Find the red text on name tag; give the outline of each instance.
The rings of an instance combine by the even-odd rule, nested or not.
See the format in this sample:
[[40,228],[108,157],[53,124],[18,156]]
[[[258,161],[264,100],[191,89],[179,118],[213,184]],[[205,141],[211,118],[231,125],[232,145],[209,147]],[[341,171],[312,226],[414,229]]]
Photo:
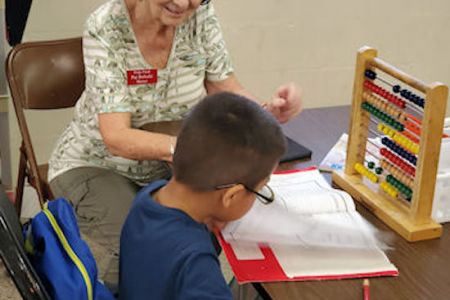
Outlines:
[[155,84],[157,81],[157,69],[143,69],[141,70],[127,70],[127,75],[128,85],[134,85],[151,84]]

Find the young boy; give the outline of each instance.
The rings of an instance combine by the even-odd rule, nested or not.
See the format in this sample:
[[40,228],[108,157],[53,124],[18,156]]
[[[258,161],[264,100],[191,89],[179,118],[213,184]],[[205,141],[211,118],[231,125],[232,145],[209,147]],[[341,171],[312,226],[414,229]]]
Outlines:
[[170,181],[155,181],[139,192],[130,211],[122,231],[120,253],[120,287],[119,296],[123,299],[232,299],[231,293],[222,275],[218,259],[210,238],[207,228],[220,228],[227,222],[240,218],[252,207],[256,196],[265,203],[271,202],[273,195],[263,192],[268,189],[264,187],[285,150],[285,140],[277,121],[257,104],[241,96],[228,93],[220,93],[207,97],[195,107],[184,122],[178,139],[173,160],[173,176]]

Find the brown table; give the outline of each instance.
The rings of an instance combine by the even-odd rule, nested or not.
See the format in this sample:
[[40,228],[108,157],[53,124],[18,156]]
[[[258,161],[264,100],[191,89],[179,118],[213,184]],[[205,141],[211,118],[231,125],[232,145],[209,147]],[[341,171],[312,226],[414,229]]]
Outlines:
[[[387,252],[388,257],[398,268],[400,273],[399,277],[374,278],[370,280],[371,299],[376,300],[429,300],[443,300],[450,299],[450,224],[444,225],[442,238],[435,240],[409,243],[393,232],[361,205],[357,205],[357,209],[366,219],[391,237],[389,244],[395,249]],[[298,161],[283,164],[280,169],[302,168],[317,165],[341,136],[348,129],[350,108],[345,106],[317,109],[307,109],[299,117],[282,126],[285,134],[313,151],[312,159],[304,161]],[[362,280],[357,279],[303,282],[289,282],[267,283],[260,284],[273,299],[327,299],[340,300],[363,299],[362,290]],[[145,129],[155,131],[176,134],[179,123],[163,123],[145,125]],[[331,181],[331,174],[324,173],[326,180]]]
[[[395,250],[387,251],[388,258],[398,267],[400,273],[399,277],[392,277],[374,278],[370,280],[371,299],[376,300],[382,299],[409,300],[441,300],[450,299],[450,224],[445,224],[442,238],[434,240],[410,243],[393,232],[366,209],[360,205],[357,206],[358,211],[370,222],[382,231],[387,232],[391,239],[389,243]],[[283,126],[284,131],[288,136],[312,150],[313,154],[311,160],[286,164],[282,166],[283,169],[296,168],[301,168],[313,165],[318,165],[329,150],[336,142],[343,132],[348,131],[350,107],[346,106],[305,110],[301,115]],[[362,280],[358,279],[311,282],[297,282],[263,283],[263,287],[273,299],[330,299],[336,300],[363,299],[362,290]],[[331,175],[324,173],[327,180],[331,181]]]

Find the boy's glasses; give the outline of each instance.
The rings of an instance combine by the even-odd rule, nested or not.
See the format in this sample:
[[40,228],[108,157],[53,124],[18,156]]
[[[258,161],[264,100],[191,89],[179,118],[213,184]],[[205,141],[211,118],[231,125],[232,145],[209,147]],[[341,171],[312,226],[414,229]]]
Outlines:
[[[262,203],[265,205],[267,205],[273,202],[275,198],[275,194],[271,187],[270,186],[266,184],[258,191],[256,191],[250,188],[243,184],[242,184],[246,190],[250,192],[255,194],[257,199]],[[236,185],[238,184],[224,184],[226,185],[221,185],[216,187],[216,189],[223,189],[231,187]]]
[[211,0],[202,0],[201,3],[201,5],[205,5],[209,3]]

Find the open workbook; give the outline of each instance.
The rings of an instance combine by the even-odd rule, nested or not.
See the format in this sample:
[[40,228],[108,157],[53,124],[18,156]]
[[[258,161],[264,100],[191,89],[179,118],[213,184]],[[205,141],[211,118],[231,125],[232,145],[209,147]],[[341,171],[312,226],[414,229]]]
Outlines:
[[220,238],[224,251],[239,282],[259,281],[312,280],[380,276],[397,276],[398,272],[394,265],[390,263],[382,249],[383,245],[376,239],[376,231],[356,210],[353,200],[347,193],[332,188],[315,168],[292,171],[272,175],[269,184],[276,194],[275,201],[268,206],[256,201],[253,207],[242,219],[230,223],[222,230]]

